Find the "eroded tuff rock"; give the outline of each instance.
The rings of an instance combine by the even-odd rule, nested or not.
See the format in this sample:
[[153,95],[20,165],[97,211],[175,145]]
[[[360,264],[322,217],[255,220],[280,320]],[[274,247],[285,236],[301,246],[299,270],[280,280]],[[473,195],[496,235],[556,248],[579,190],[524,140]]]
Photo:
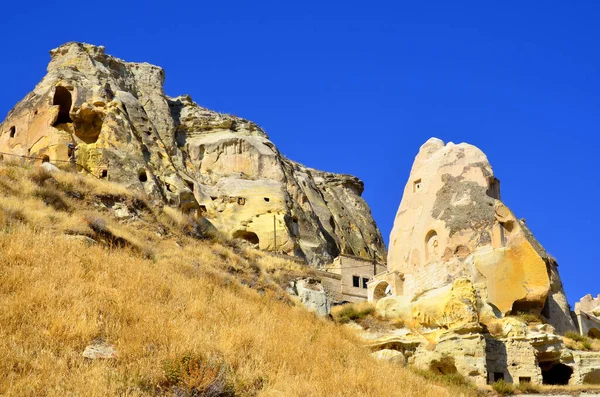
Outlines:
[[328,173],[308,168],[283,157],[263,130],[253,122],[234,116],[214,112],[197,105],[189,96],[167,97],[163,91],[164,70],[146,63],[129,63],[106,54],[104,47],[78,43],[69,43],[52,50],[47,75],[9,114],[0,127],[0,151],[23,156],[29,156],[60,164],[74,160],[79,170],[144,191],[156,201],[179,207],[183,211],[209,220],[221,231],[232,237],[245,239],[265,250],[275,250],[302,257],[312,264],[326,263],[341,253],[382,261],[386,255],[383,240],[362,197],[363,184],[357,177]]
[[311,278],[305,278],[301,279],[298,279],[291,281],[287,291],[290,295],[298,297],[300,301],[308,310],[313,312],[319,316],[328,316],[331,312],[331,301],[323,287],[318,280]]
[[[600,353],[573,351],[564,344],[560,334],[575,330],[554,257],[550,257],[523,222],[517,219],[500,199],[500,186],[485,155],[478,148],[464,143],[457,145],[432,138],[422,146],[415,160],[396,218],[390,239],[387,272],[378,274],[368,285],[370,301],[375,302],[379,316],[391,319],[402,319],[405,329],[381,333],[366,331],[363,336],[365,343],[375,351],[393,349],[405,356],[408,364],[442,373],[459,373],[479,384],[496,381],[568,384],[594,383],[600,380]],[[593,308],[600,305],[589,296],[578,307],[580,313],[595,316]]]
[[452,283],[461,278],[471,285],[473,295],[481,304],[473,302],[475,317],[465,309],[465,315],[476,322],[480,317],[499,318],[509,314],[527,313],[542,316],[560,332],[574,330],[574,325],[558,273],[556,261],[549,256],[522,221],[517,219],[507,206],[500,200],[500,186],[484,153],[472,145],[450,143],[446,145],[440,140],[432,138],[422,146],[415,160],[391,234],[387,270],[401,274],[402,286],[396,288],[397,294],[412,299],[419,296],[427,301],[429,295],[438,307],[443,300],[437,295],[445,294],[447,303],[432,321],[439,321],[440,316],[455,317],[456,311],[451,303],[454,299]]

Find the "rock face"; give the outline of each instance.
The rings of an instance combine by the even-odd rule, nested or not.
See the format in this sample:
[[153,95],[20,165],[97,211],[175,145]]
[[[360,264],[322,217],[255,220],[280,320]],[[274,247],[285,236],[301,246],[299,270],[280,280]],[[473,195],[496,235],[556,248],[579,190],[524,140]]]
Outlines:
[[174,206],[194,216],[202,216],[230,237],[245,239],[261,248],[299,256],[316,265],[329,262],[340,253],[381,260],[386,256],[383,240],[362,197],[363,184],[357,177],[328,173],[308,168],[283,157],[262,129],[253,122],[234,116],[214,112],[197,105],[189,96],[167,97],[163,91],[164,70],[146,63],[129,63],[106,54],[104,47],[78,43],[69,43],[52,50],[47,76],[9,114],[0,127],[0,151],[74,167],[81,171],[144,191],[154,200]]
[[[472,284],[474,294],[485,304],[484,308],[468,314],[470,321],[482,315],[500,317],[510,314],[526,313],[543,316],[561,333],[575,328],[558,274],[556,261],[547,254],[528,229],[500,200],[500,186],[484,153],[472,145],[450,143],[446,145],[438,139],[430,139],[421,148],[415,160],[391,234],[387,270],[401,274],[404,280],[401,295],[413,297],[426,293],[430,295],[448,288],[456,280],[462,278]],[[451,305],[446,309],[445,314],[456,314]]]
[[393,348],[403,354],[408,364],[442,373],[459,373],[478,384],[497,381],[567,384],[595,381],[600,369],[600,353],[583,353],[568,349],[559,334],[576,330],[559,276],[557,262],[548,255],[526,226],[524,221],[518,220],[500,199],[500,186],[485,155],[478,148],[464,143],[457,145],[432,138],[422,146],[415,160],[392,231],[386,272],[378,274],[368,285],[370,301],[376,302],[377,312],[387,319],[401,318],[407,329],[400,334],[369,335],[365,341],[375,351]]
[[316,279],[309,278],[308,278],[291,281],[287,292],[294,296],[297,296],[301,302],[308,310],[313,312],[319,316],[328,316],[331,312],[331,302],[324,288]]

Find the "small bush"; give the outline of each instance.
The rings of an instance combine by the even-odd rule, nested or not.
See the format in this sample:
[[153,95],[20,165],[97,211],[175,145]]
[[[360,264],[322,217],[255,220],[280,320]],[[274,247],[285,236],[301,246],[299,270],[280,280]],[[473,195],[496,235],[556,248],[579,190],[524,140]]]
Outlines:
[[162,386],[173,388],[177,395],[191,396],[216,397],[224,397],[233,395],[231,386],[226,380],[225,372],[223,366],[215,362],[208,360],[203,357],[187,354],[179,358],[166,360],[163,364],[164,378]]
[[585,350],[592,350],[592,343],[588,340],[586,340],[582,342],[582,348]]
[[538,323],[542,323],[543,321],[539,315],[535,315],[530,313],[520,312],[515,315],[518,319],[527,324]]
[[447,374],[441,375],[442,381],[444,383],[450,385],[461,387],[473,387],[473,384],[469,381],[462,375],[458,373],[454,373],[450,374]]
[[418,374],[428,380],[428,381],[441,383],[441,384],[458,388],[463,389],[473,390],[477,388],[475,385],[462,375],[458,373],[441,374],[437,371],[425,370],[426,369],[409,368],[414,372]]
[[343,324],[347,323],[351,321],[356,321],[364,318],[374,313],[376,309],[370,304],[361,303],[363,304],[347,304],[333,310],[332,315],[335,321],[339,323]]
[[46,181],[53,178],[53,176],[48,172],[42,168],[40,167],[30,174],[29,178],[35,183],[40,186],[43,186]]
[[493,390],[497,392],[498,394],[503,395],[508,395],[514,393],[514,389],[515,390],[513,385],[503,380],[495,381],[492,385]]
[[41,187],[34,192],[34,196],[41,199],[45,204],[50,206],[54,208],[55,210],[68,212],[70,211],[70,207],[63,195],[55,189],[51,187]]
[[523,382],[518,384],[516,388],[522,393],[529,394],[539,394],[541,391],[541,387],[538,385],[533,384],[530,382]]
[[582,342],[587,341],[588,338],[585,336],[579,334],[579,333],[571,331],[569,331],[564,334],[565,337],[573,340],[578,342]]

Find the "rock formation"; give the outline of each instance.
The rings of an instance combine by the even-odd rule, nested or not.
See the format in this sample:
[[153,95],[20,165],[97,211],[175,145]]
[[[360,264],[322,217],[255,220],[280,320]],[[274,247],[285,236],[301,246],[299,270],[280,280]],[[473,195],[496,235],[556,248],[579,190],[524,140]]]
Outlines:
[[209,220],[217,229],[233,238],[242,238],[266,250],[272,250],[298,256],[315,265],[327,263],[341,253],[379,260],[386,256],[383,240],[362,197],[363,184],[357,177],[328,173],[308,168],[283,157],[262,129],[253,122],[234,116],[214,112],[197,105],[189,96],[167,97],[163,91],[164,72],[161,68],[145,63],[126,62],[106,54],[104,47],[78,43],[69,43],[52,50],[47,74],[34,90],[13,108],[0,126],[0,152],[33,158],[65,166],[70,163],[79,170],[144,191],[154,200],[178,207],[186,213]]
[[600,372],[600,353],[573,351],[566,347],[560,334],[576,330],[558,272],[558,265],[533,236],[523,220],[518,220],[500,198],[500,186],[484,153],[472,145],[447,143],[432,138],[421,147],[410,174],[391,234],[387,270],[368,283],[370,300],[375,302],[379,314],[385,318],[401,318],[408,328],[400,331],[364,336],[374,352],[392,347],[403,355],[407,363],[443,373],[458,372],[480,384],[501,379],[511,382],[554,383],[580,383],[596,377],[595,371]]
[[[387,270],[401,274],[403,279],[401,295],[412,298],[419,295],[434,295],[453,291],[457,279],[465,279],[473,289],[468,296],[477,296],[484,306],[478,309],[479,314],[493,318],[522,313],[541,315],[560,332],[575,330],[569,308],[558,273],[556,261],[549,256],[522,221],[517,219],[507,206],[500,200],[500,186],[484,153],[472,145],[450,143],[446,145],[438,139],[431,139],[421,147],[415,160],[391,234]],[[457,314],[450,308],[449,314]]]
[[328,316],[331,312],[331,302],[324,288],[318,280],[311,278],[300,278],[290,282],[287,292],[292,296],[298,297],[300,301],[308,310],[313,312],[319,316]]

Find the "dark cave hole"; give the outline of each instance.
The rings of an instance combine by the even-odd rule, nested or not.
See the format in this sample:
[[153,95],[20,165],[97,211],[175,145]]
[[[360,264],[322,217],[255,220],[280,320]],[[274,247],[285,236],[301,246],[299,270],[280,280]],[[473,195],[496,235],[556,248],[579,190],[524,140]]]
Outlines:
[[70,111],[72,104],[72,98],[71,94],[67,88],[61,86],[57,86],[55,90],[53,101],[53,105],[59,105],[59,112],[55,122],[54,121],[53,126],[56,126],[60,124],[72,122],[70,115]]

